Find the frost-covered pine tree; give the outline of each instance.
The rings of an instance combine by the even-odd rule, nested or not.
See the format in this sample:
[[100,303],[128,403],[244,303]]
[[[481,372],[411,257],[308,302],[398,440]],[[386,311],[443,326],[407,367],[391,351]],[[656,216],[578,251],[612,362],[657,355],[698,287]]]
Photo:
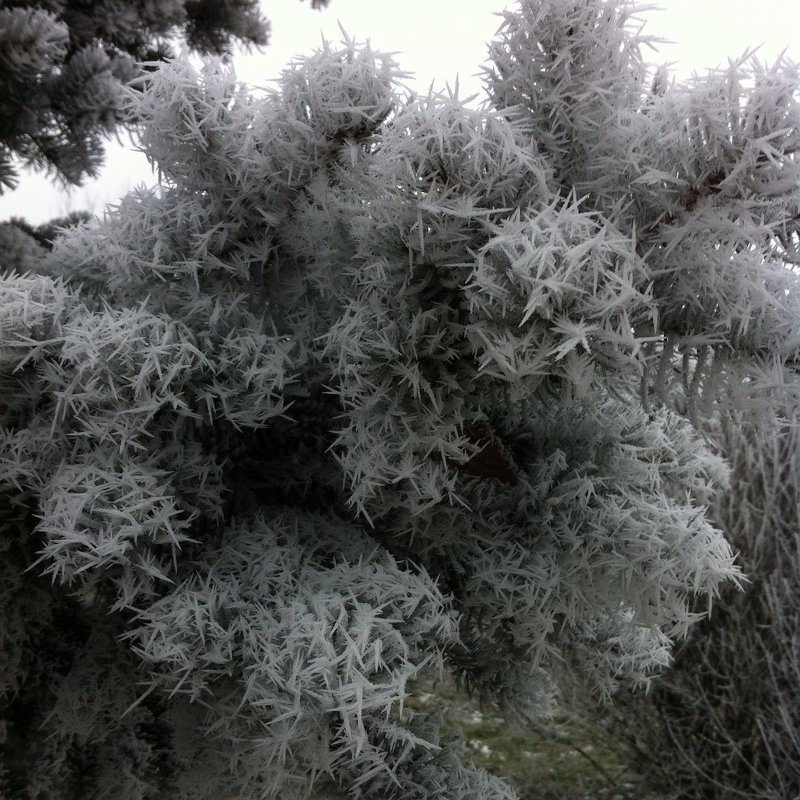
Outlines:
[[[104,138],[121,124],[122,85],[141,71],[137,63],[159,60],[172,56],[175,37],[179,35],[193,51],[221,54],[229,50],[234,39],[248,46],[267,44],[269,27],[260,10],[258,0],[139,0],[131,2],[115,0],[1,0],[0,5],[0,193],[16,185],[19,160],[50,170],[67,183],[80,183],[84,177],[95,175],[102,163]],[[311,0],[314,7],[323,6],[327,0]]]
[[595,0],[524,0],[496,35],[486,76],[489,101],[478,110],[449,95],[403,97],[393,59],[347,40],[288,67],[274,92],[254,98],[220,61],[209,61],[200,75],[178,60],[131,93],[131,117],[141,121],[141,146],[161,172],[159,188],[134,192],[98,222],[70,229],[22,269],[9,262],[1,285],[2,443],[2,783],[9,797],[233,798],[511,798],[513,791],[463,758],[456,741],[439,737],[440,719],[403,706],[415,680],[445,672],[517,721],[548,712],[562,682],[579,681],[604,698],[621,685],[643,685],[669,661],[671,645],[699,617],[696,606],[739,578],[730,547],[705,514],[730,472],[692,426],[691,417],[800,346],[797,278],[784,264],[797,251],[796,76],[788,65],[765,71],[737,96],[716,79],[672,86],[642,63],[633,5]]

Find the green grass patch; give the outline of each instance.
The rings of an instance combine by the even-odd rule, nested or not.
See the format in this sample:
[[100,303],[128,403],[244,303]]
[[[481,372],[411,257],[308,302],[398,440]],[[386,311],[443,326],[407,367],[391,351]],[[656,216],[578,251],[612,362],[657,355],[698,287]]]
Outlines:
[[644,781],[626,766],[623,743],[609,740],[609,734],[590,722],[564,713],[528,726],[523,730],[506,722],[496,709],[484,706],[458,692],[452,684],[443,683],[435,685],[420,685],[405,704],[414,711],[446,710],[448,717],[442,733],[460,733],[465,747],[475,763],[504,778],[516,789],[522,800],[667,800],[646,787]]

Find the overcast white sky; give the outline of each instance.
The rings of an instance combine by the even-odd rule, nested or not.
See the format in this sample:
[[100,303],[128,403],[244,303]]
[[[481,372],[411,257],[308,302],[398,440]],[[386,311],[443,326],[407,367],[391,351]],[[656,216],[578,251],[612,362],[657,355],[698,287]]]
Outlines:
[[[516,3],[498,0],[331,0],[329,7],[317,12],[297,0],[282,0],[278,3],[262,3],[272,23],[272,44],[261,53],[237,53],[235,64],[239,79],[258,86],[272,80],[294,56],[313,52],[322,38],[340,41],[339,21],[349,35],[359,40],[370,39],[374,48],[395,53],[402,68],[416,75],[410,83],[422,92],[432,84],[439,89],[458,76],[462,97],[482,90],[477,73],[486,56],[486,44],[501,22],[495,14]],[[674,62],[673,72],[679,77],[721,65],[750,47],[760,45],[759,57],[768,62],[784,49],[792,60],[800,61],[800,1],[790,0],[660,0],[661,10],[645,11],[646,33],[673,41],[659,45],[659,52],[647,52],[646,59],[659,63]],[[69,193],[57,192],[53,182],[42,175],[25,172],[16,191],[0,195],[0,221],[16,214],[36,223],[82,208],[99,214],[107,202],[114,202],[132,186],[155,181],[142,155],[114,144],[108,147],[104,175]]]

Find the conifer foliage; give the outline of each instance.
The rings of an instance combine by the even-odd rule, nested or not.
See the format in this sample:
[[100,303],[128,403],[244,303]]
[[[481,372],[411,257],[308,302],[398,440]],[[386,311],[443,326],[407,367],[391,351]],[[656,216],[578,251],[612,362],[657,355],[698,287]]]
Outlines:
[[[0,5],[0,192],[16,186],[18,159],[49,169],[67,183],[79,184],[85,176],[94,176],[102,163],[104,137],[121,125],[122,85],[141,71],[140,63],[172,57],[175,38],[179,34],[193,51],[222,54],[230,50],[233,40],[249,45],[263,46],[268,42],[269,26],[260,11],[258,0],[84,0],[4,0]],[[313,7],[323,6],[326,0],[314,0]]]
[[621,686],[643,686],[669,661],[672,644],[698,618],[697,607],[740,578],[729,545],[705,513],[730,472],[689,420],[722,393],[797,349],[798,279],[784,264],[795,250],[797,98],[790,70],[767,71],[742,101],[695,86],[650,85],[631,5],[589,0],[525,0],[504,18],[486,75],[490,102],[478,110],[451,96],[403,97],[393,59],[349,40],[290,65],[271,94],[252,96],[221,60],[208,60],[201,74],[179,59],[130,90],[130,116],[141,122],[141,146],[161,171],[159,188],[133,192],[101,220],[72,227],[20,268],[6,262],[0,309],[2,548],[0,606],[3,791],[10,797],[235,798],[512,798],[513,790],[465,760],[457,741],[439,737],[440,719],[403,706],[414,680],[443,672],[519,721],[549,712],[561,681],[580,681],[602,699]]

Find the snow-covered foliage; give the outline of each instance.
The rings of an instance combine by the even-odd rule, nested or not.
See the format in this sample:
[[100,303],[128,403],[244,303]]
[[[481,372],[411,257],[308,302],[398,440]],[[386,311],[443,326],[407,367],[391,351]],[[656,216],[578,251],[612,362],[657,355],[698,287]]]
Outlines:
[[511,798],[511,789],[463,760],[457,742],[439,741],[437,719],[411,713],[402,705],[412,680],[446,671],[520,720],[549,712],[560,681],[580,680],[606,698],[621,685],[645,685],[669,660],[671,647],[722,588],[739,580],[730,546],[705,514],[729,471],[689,421],[696,411],[771,368],[800,344],[797,279],[784,262],[796,249],[797,111],[792,70],[778,66],[738,95],[729,88],[737,73],[702,84],[647,87],[631,6],[592,0],[524,0],[498,33],[487,74],[490,102],[476,110],[452,96],[403,97],[392,58],[348,41],[290,65],[274,92],[258,99],[238,85],[229,66],[209,59],[200,75],[184,60],[151,74],[130,97],[144,150],[160,169],[161,185],[132,193],[100,221],[66,230],[27,272],[8,262],[0,290],[2,548],[4,782],[33,796],[163,798]]
[[614,734],[631,741],[637,768],[655,784],[688,800],[725,800],[733,796],[758,800],[792,800],[800,791],[800,680],[797,675],[800,658],[800,424],[798,409],[800,395],[796,372],[787,372],[785,385],[775,387],[770,394],[759,391],[759,406],[744,414],[730,411],[710,425],[711,433],[732,465],[731,487],[716,498],[711,513],[738,551],[738,560],[748,577],[744,592],[725,592],[711,616],[693,628],[688,638],[677,647],[671,669],[656,683],[649,695],[619,693],[614,714],[606,709],[602,716]]
[[[91,0],[4,0],[0,8],[0,193],[17,186],[20,160],[38,168],[46,168],[68,184],[80,184],[86,176],[96,176],[102,163],[105,139],[122,124],[123,85],[149,67],[142,63],[173,58],[179,44],[199,53],[230,54],[234,42],[247,47],[267,45],[271,26],[262,14],[259,0]],[[312,0],[311,7],[322,8],[328,0]]]

